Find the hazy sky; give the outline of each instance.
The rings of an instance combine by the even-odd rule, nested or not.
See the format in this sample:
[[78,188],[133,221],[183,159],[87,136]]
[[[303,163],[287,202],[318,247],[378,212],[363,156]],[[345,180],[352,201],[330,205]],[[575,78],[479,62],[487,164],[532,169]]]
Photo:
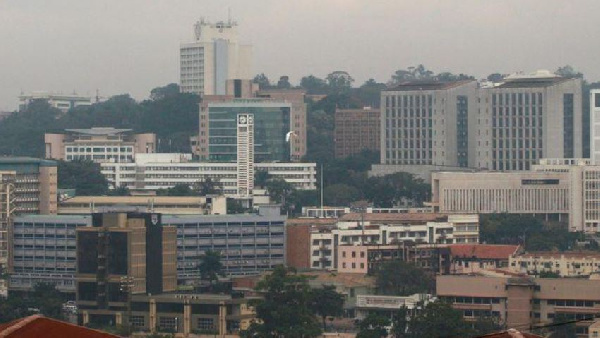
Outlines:
[[0,0],[0,110],[16,109],[19,92],[44,90],[67,93],[95,94],[97,88],[103,97],[127,92],[137,99],[145,99],[152,88],[178,81],[179,43],[192,40],[194,23],[203,16],[213,21],[226,20],[228,7],[240,26],[242,41],[254,44],[254,73],[264,72],[273,81],[281,75],[289,75],[293,84],[308,73],[322,77],[334,70],[347,70],[359,84],[371,77],[386,82],[395,70],[422,63],[434,72],[449,71],[483,77],[494,72],[508,73],[519,70],[553,69],[569,63],[593,81],[600,80],[600,25],[598,21],[600,1],[527,0],[501,1],[441,0],[437,1],[369,0],[107,0]]

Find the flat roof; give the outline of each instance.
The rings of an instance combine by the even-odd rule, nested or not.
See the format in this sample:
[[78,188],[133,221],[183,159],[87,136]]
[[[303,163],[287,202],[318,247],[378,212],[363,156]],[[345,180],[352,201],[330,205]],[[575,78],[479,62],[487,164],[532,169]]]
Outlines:
[[503,83],[496,87],[489,89],[494,89],[501,88],[499,89],[510,88],[533,88],[546,87],[554,85],[563,82],[571,80],[572,79],[560,77],[547,77],[545,78],[524,78],[508,79]]
[[132,129],[118,129],[111,127],[93,127],[95,128],[87,129],[65,129],[65,131],[73,133],[88,135],[114,135],[132,131]]
[[[432,213],[365,213],[364,215],[364,221],[394,221],[398,222],[407,221],[437,221],[442,220],[446,221],[448,215],[444,214]],[[360,213],[351,213],[343,215],[338,219],[341,221],[361,221],[363,217]]]
[[474,81],[476,80],[465,80],[449,82],[434,81],[426,80],[421,81],[411,81],[403,82],[383,91],[408,91],[431,90],[443,90],[452,88],[457,87]]
[[147,204],[151,202],[155,204],[187,204],[204,203],[207,197],[211,198],[213,197],[218,198],[218,196],[76,196],[60,203],[60,205],[78,204],[85,203],[94,203],[117,204]]
[[48,160],[30,157],[17,157],[9,156],[5,157],[0,155],[0,165],[24,165],[28,164],[29,165],[33,164],[45,167],[52,166],[57,166],[57,162],[52,160]]

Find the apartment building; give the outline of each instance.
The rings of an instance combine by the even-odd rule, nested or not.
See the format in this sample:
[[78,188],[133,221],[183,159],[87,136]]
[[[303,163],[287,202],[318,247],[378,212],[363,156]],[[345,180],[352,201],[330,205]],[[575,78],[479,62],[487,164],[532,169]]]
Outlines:
[[600,196],[600,166],[592,164],[589,159],[542,159],[528,171],[496,172],[440,172],[432,174],[432,205],[437,212],[446,213],[506,213],[540,215],[547,219],[568,222],[569,230],[590,233],[598,232],[600,228],[600,206],[596,201]]
[[88,129],[68,129],[62,134],[45,133],[45,157],[48,159],[53,159],[70,161],[80,159],[90,160],[96,163],[115,162],[133,162],[136,154],[152,153],[156,153],[156,135],[152,133],[137,134],[133,134],[131,129],[117,129],[110,127],[100,127]]
[[[192,162],[187,157],[174,154],[137,154],[134,163],[101,163],[101,171],[110,183],[111,188],[124,187],[133,190],[156,190],[170,188],[178,184],[186,184],[192,186],[209,178],[220,186],[222,193],[227,196],[237,196],[238,190],[237,163]],[[263,163],[254,163],[254,171],[266,171],[271,177],[282,178],[299,190],[316,190],[316,163]]]
[[505,323],[507,327],[533,327],[551,324],[556,316],[563,315],[568,319],[579,320],[575,325],[578,337],[587,337],[588,329],[600,312],[600,285],[597,280],[574,278],[534,278],[528,277],[444,275],[436,278],[437,297],[450,301],[455,309],[461,310],[466,320],[474,321],[481,316],[493,316],[498,318],[501,323]]
[[273,269],[275,266],[285,264],[286,260],[285,244],[286,240],[286,216],[281,216],[279,206],[260,206],[258,215],[254,214],[208,216],[178,215],[163,215],[163,224],[175,227],[177,231],[177,276],[179,283],[192,284],[200,277],[198,266],[201,256],[208,250],[220,252],[223,271],[226,275],[250,275]]
[[39,100],[45,101],[52,107],[59,109],[61,112],[65,113],[71,109],[81,106],[90,106],[92,103],[91,97],[77,94],[62,94],[46,92],[30,92],[32,93],[19,95],[19,111],[24,111],[33,102]]
[[203,95],[226,95],[227,79],[249,79],[253,78],[252,67],[252,46],[241,44],[239,40],[238,24],[230,19],[226,22],[222,21],[212,23],[202,18],[194,26],[194,38],[192,42],[180,44],[180,87],[182,92]]
[[[477,215],[408,214],[358,214],[352,213],[344,215],[338,219],[334,228],[310,232],[310,267],[317,269],[337,269],[344,268],[340,263],[342,251],[351,249],[345,247],[373,245],[397,245],[405,242],[427,244],[479,243],[479,219]],[[361,261],[356,263],[354,269],[360,266]],[[365,269],[369,266],[365,264],[359,269]],[[366,250],[362,255],[366,259]]]
[[538,275],[545,272],[554,273],[562,277],[578,277],[596,275],[600,272],[600,254],[593,252],[530,252],[519,255],[510,256],[508,268],[510,272],[521,273],[532,275]]
[[31,291],[36,284],[41,282],[54,284],[59,291],[69,295],[69,298],[74,299],[76,290],[75,277],[77,270],[77,252],[76,233],[78,228],[92,226],[92,218],[89,214],[76,216],[60,215],[32,215],[16,216],[13,221],[12,232],[10,236],[10,246],[11,252],[9,264],[9,270],[10,276],[8,285],[10,292]]
[[166,214],[222,215],[227,214],[226,196],[77,196],[59,202],[58,214],[85,214],[96,213],[110,210],[127,208],[133,211]]
[[379,151],[381,142],[380,133],[381,128],[380,117],[380,110],[366,107],[362,109],[336,109],[335,116],[335,127],[334,132],[335,154],[335,158],[343,158],[353,154],[357,154],[364,150]]

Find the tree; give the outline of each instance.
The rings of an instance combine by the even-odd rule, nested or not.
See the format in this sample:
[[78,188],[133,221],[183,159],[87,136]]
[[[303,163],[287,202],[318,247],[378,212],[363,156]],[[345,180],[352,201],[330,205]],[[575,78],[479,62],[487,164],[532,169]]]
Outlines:
[[189,185],[185,184],[178,184],[170,188],[158,190],[156,194],[163,196],[193,196],[196,194],[192,188]]
[[256,75],[253,80],[253,82],[259,84],[259,88],[262,90],[271,88],[271,85],[269,80],[267,76],[263,73]]
[[567,315],[563,313],[559,313],[554,316],[553,323],[555,326],[552,327],[552,332],[550,336],[552,338],[573,338],[577,337],[576,330],[576,325],[573,319]]
[[505,76],[499,73],[493,73],[487,76],[487,80],[494,83],[498,83],[503,81]]
[[62,312],[62,305],[66,300],[62,294],[57,290],[54,285],[46,283],[39,283],[34,286],[33,290],[23,295],[15,295],[10,292],[7,298],[0,297],[0,323],[3,323],[34,314],[40,314],[54,319],[64,320]]
[[359,331],[356,337],[359,338],[383,338],[388,336],[387,326],[390,326],[390,320],[386,317],[377,314],[371,313],[366,318],[359,322]]
[[254,181],[254,185],[258,187],[264,187],[266,184],[268,180],[270,175],[269,175],[268,171],[264,170],[257,170],[256,172],[255,170]]
[[409,333],[408,337],[421,337],[425,338],[446,337],[468,337],[473,335],[473,331],[468,323],[464,321],[463,316],[461,311],[453,309],[451,305],[443,301],[429,302],[424,308],[411,318],[409,325]]
[[378,207],[391,207],[403,200],[413,201],[416,205],[420,205],[429,199],[431,188],[429,184],[409,173],[401,172],[379,177],[371,177],[367,180],[364,192],[368,200]]
[[215,195],[219,195],[221,194],[221,190],[219,185],[216,181],[215,183],[210,177],[202,181],[197,182],[194,188],[195,192],[199,195],[202,196]]
[[155,101],[162,100],[171,97],[177,97],[180,92],[180,88],[178,84],[174,83],[172,83],[162,87],[158,87],[151,90],[150,95],[150,100]]
[[100,172],[100,165],[89,160],[76,160],[72,161],[58,161],[58,166],[57,171],[58,177],[57,179],[59,188],[66,189],[75,189],[78,196],[79,195],[106,195],[108,192],[108,182],[104,175]]
[[289,76],[283,75],[285,76],[281,76],[277,84],[277,88],[282,89],[289,89],[292,87],[289,81]]
[[256,290],[263,294],[263,299],[252,301],[258,321],[253,322],[244,336],[267,337],[316,337],[321,334],[319,322],[310,309],[311,301],[311,290],[306,276],[297,275],[293,269],[289,269],[282,266],[276,266],[272,273],[258,283]]
[[356,95],[361,101],[363,106],[368,106],[376,108],[380,108],[381,96],[381,92],[388,87],[383,83],[377,83],[374,79],[370,78],[360,87],[356,91]]
[[127,186],[119,186],[114,189],[109,191],[108,194],[111,196],[129,196],[131,195],[129,189],[128,190]]
[[408,296],[417,293],[431,293],[435,287],[435,282],[433,278],[425,273],[424,271],[413,264],[398,260],[392,260],[381,263],[375,273],[376,279],[376,284],[378,292],[385,295],[404,296]]
[[239,214],[246,213],[247,209],[242,206],[241,202],[233,198],[227,198],[226,205],[227,203],[227,214]]
[[347,184],[332,184],[334,185],[327,186],[324,190],[324,199],[326,204],[330,206],[346,206],[355,201],[359,200],[361,197],[360,191],[356,188]]
[[294,201],[290,199],[293,195],[295,188],[288,182],[281,178],[272,178],[267,181],[266,185],[266,189],[270,197],[277,203],[281,203],[284,210],[287,212],[294,203]]
[[218,276],[222,274],[223,265],[221,262],[221,257],[220,253],[212,250],[207,250],[201,257],[201,262],[198,267],[202,279],[208,281],[212,283],[218,279]]
[[413,67],[409,67],[405,70],[397,70],[392,76],[390,82],[392,85],[399,84],[403,82],[419,80],[429,80],[433,78],[434,74],[433,72],[427,69],[421,64],[417,65],[419,66]]
[[335,71],[327,75],[326,80],[329,87],[333,93],[348,93],[350,90],[354,81],[354,80],[347,72],[343,71]]
[[326,317],[336,317],[343,314],[344,297],[338,293],[333,285],[324,285],[322,288],[312,289],[312,301],[311,305],[313,312],[322,317],[323,331],[326,331]]
[[303,77],[300,82],[300,86],[306,90],[308,94],[329,94],[329,89],[326,82],[322,79],[319,78],[312,75],[308,75],[310,76]]
[[466,80],[472,80],[476,79],[472,76],[465,74],[455,74],[448,72],[443,72],[436,75],[435,75],[434,79],[438,81],[447,82]]
[[559,67],[555,72],[556,75],[568,78],[583,78],[583,74],[582,73],[577,71],[570,65],[564,65],[566,66]]

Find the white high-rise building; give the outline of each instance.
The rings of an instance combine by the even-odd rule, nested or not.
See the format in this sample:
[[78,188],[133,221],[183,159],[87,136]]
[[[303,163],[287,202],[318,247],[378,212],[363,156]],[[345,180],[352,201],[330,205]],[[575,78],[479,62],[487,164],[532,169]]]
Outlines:
[[592,89],[590,92],[590,157],[594,164],[599,164],[600,158],[600,89]]
[[252,75],[251,67],[252,61],[252,45],[241,45],[238,40],[238,34],[237,23],[231,19],[226,22],[220,21],[213,24],[201,18],[194,26],[195,40],[190,43],[185,43],[180,46],[180,86],[182,92],[193,93],[201,95],[226,95],[226,79],[250,79]]

